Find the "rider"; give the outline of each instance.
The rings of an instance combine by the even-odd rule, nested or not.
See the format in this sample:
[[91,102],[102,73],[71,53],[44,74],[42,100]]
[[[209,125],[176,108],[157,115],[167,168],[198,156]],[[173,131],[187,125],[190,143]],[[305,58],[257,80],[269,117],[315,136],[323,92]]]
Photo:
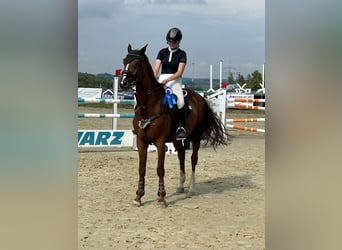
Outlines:
[[[176,131],[176,136],[178,140],[186,139],[186,131],[184,127],[186,115],[186,111],[184,103],[184,97],[182,87],[182,80],[181,78],[185,68],[187,59],[186,51],[180,49],[179,45],[182,38],[182,33],[180,29],[175,27],[170,29],[167,33],[166,38],[168,47],[161,49],[158,53],[153,71],[155,76],[161,84],[172,89],[173,92],[177,97],[178,116],[180,121],[179,126]],[[161,73],[158,79],[158,74],[161,67]]]

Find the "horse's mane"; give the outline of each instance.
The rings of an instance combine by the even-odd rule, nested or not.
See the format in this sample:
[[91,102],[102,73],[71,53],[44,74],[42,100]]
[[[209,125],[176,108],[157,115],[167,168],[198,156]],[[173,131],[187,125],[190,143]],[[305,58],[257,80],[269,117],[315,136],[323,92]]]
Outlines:
[[153,79],[153,83],[158,84],[159,84],[159,83],[156,78],[153,71],[152,66],[147,55],[146,54],[142,55],[144,56],[144,60],[145,66],[147,68],[145,68],[148,75],[150,79]]

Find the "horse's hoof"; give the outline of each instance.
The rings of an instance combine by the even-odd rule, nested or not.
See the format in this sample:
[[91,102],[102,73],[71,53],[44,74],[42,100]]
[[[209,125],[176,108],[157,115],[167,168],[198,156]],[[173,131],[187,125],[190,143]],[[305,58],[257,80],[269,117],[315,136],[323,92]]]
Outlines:
[[184,187],[178,187],[177,189],[177,193],[184,193]]
[[197,194],[198,193],[194,190],[189,190],[189,191],[186,196],[187,197],[189,198],[190,197]]
[[142,205],[141,201],[132,200],[134,201],[132,202],[134,206],[140,207]]
[[165,201],[161,202],[158,201],[158,205],[162,208],[166,208],[167,207],[167,203]]

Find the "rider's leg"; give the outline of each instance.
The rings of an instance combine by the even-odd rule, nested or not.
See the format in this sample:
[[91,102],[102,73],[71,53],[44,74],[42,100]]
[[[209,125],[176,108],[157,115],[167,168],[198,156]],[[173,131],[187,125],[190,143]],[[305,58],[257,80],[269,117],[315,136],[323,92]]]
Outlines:
[[186,109],[185,105],[184,98],[183,90],[180,84],[178,85],[179,84],[173,86],[173,93],[177,96],[177,100],[178,114],[177,116],[179,121],[179,126],[176,131],[176,136],[177,140],[181,140],[186,139],[185,121],[186,117]]
[[184,106],[180,109],[178,109],[178,112],[179,126],[176,131],[176,136],[177,140],[181,140],[186,139],[185,121],[186,117],[186,107]]

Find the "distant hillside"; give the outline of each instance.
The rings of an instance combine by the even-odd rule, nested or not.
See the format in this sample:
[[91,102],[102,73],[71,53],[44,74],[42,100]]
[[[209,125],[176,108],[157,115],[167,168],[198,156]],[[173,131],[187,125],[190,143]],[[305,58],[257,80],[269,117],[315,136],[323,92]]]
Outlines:
[[113,79],[114,75],[107,73],[99,73],[101,74],[96,74],[97,77],[100,77],[108,80],[113,81]]
[[78,72],[78,87],[91,88],[99,88],[106,89],[113,88],[113,76],[110,77],[110,74],[104,73],[106,74],[98,74],[102,76],[86,73]]
[[[210,79],[208,78],[194,78],[196,79],[188,78],[183,78],[183,84],[188,88],[198,91],[205,91],[209,89],[210,87]],[[213,79],[213,87],[214,89],[218,89],[220,85],[219,83],[219,79]]]
[[[100,87],[104,89],[112,89],[113,87],[113,81],[114,75],[107,73],[93,74],[78,72],[78,87],[86,87],[90,88],[91,87],[98,88]],[[185,77],[184,79],[183,77],[183,84],[188,88],[199,91],[205,91],[209,89],[210,87],[210,82],[209,78],[200,78],[194,79]],[[219,80],[217,79],[213,79],[213,88],[218,90],[219,86]]]

